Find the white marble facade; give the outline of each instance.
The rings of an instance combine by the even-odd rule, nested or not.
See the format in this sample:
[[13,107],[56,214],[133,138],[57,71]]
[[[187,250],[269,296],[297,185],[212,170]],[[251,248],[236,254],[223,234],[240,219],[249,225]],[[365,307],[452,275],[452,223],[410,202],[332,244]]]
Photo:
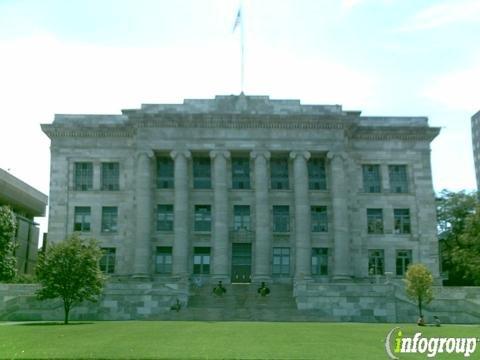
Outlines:
[[[369,258],[373,250],[379,250],[383,257],[377,270],[395,277],[398,271],[398,252],[405,250],[411,255],[410,261],[425,263],[438,277],[438,245],[436,235],[434,195],[431,178],[430,144],[440,130],[429,126],[426,117],[364,117],[357,111],[345,111],[338,105],[302,105],[298,100],[272,100],[264,96],[218,96],[210,100],[185,100],[182,105],[142,105],[141,109],[123,110],[121,115],[56,115],[52,124],[41,125],[51,140],[51,182],[48,241],[59,242],[76,229],[78,207],[89,210],[83,221],[89,225],[79,230],[86,235],[99,239],[103,247],[115,249],[113,275],[121,277],[193,279],[195,248],[202,248],[209,253],[208,269],[198,276],[209,281],[234,280],[232,272],[247,274],[247,280],[289,282],[295,279],[312,279],[319,282],[352,281],[371,281],[372,267]],[[233,188],[232,162],[237,158],[248,159],[250,185],[243,189]],[[271,189],[272,160],[279,158],[286,161],[288,172],[288,187],[280,189]],[[171,188],[157,187],[157,158],[173,159],[173,183]],[[195,188],[193,161],[201,157],[210,163],[210,186]],[[317,189],[309,187],[309,163],[316,159],[325,165],[326,187]],[[118,189],[104,189],[102,175],[103,163],[118,163]],[[195,210],[198,205],[211,206],[210,230],[195,231]],[[234,205],[250,206],[250,222],[247,231],[234,229]],[[173,224],[171,229],[157,230],[157,205],[172,206]],[[391,168],[398,165],[406,169],[406,187],[399,192],[391,188]],[[274,206],[288,207],[288,225],[278,233],[273,228]],[[319,231],[312,231],[311,207],[326,208],[327,225]],[[86,177],[91,176],[91,185],[81,190],[76,185],[76,163],[89,163]],[[364,168],[374,164],[379,187],[372,192],[365,190]],[[102,215],[105,207],[116,208],[115,228],[103,232]],[[327,262],[321,271],[312,271],[312,249],[323,249]],[[171,251],[171,268],[159,272],[157,248]],[[367,208],[381,215],[378,231],[368,231]],[[408,231],[398,231],[397,209],[407,210]],[[247,255],[232,261],[234,244],[247,244]],[[287,249],[280,257],[275,249]]]

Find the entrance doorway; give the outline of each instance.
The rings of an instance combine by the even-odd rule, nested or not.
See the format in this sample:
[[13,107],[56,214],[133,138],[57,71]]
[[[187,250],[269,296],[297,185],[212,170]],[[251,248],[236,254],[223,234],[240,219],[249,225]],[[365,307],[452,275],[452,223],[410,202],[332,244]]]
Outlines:
[[251,243],[232,243],[232,260],[231,283],[251,283]]

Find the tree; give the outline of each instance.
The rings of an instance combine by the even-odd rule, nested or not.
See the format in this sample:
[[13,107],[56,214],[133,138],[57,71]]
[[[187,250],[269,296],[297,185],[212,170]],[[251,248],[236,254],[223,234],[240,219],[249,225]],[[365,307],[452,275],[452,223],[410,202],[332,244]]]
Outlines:
[[99,267],[99,261],[102,255],[101,249],[98,246],[97,241],[93,239],[85,240],[80,238],[78,234],[74,234],[60,243],[48,246],[44,254],[41,254],[36,268],[36,274],[41,287],[37,292],[37,296],[40,300],[57,298],[61,298],[63,302],[65,318],[63,323],[68,324],[69,314],[71,309],[83,301],[96,301],[96,296],[100,294],[103,288],[104,281],[104,277]]
[[406,290],[407,296],[418,303],[419,316],[423,316],[422,310],[422,306],[431,302],[433,299],[432,284],[433,286],[433,277],[432,273],[428,270],[426,266],[422,264],[413,264],[409,266],[405,276]]
[[12,279],[16,276],[16,259],[13,254],[15,247],[14,239],[16,227],[16,217],[12,210],[6,206],[1,206],[0,209],[0,281],[8,281]]
[[[480,221],[476,210],[480,204],[478,201],[478,194],[475,192],[468,193],[464,191],[458,192],[452,192],[443,190],[437,200],[437,222],[439,235],[442,266],[442,270],[448,273],[448,280],[444,283],[447,285],[474,285],[479,283],[480,279],[480,275],[470,265],[470,261],[476,257],[480,257],[480,237],[473,237],[476,222]],[[470,234],[466,239],[465,235],[466,231]],[[470,230],[467,229],[467,223],[470,228]]]
[[480,285],[480,205],[476,208],[474,213],[469,215],[466,219],[463,231],[452,250],[452,263],[455,267],[455,270],[462,271],[465,278],[472,282],[473,285]]

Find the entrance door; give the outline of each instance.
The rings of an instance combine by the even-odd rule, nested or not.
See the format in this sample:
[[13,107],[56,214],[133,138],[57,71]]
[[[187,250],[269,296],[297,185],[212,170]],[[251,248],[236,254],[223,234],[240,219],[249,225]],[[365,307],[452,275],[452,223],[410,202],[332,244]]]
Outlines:
[[251,282],[251,243],[232,243],[232,262],[231,283],[247,283]]

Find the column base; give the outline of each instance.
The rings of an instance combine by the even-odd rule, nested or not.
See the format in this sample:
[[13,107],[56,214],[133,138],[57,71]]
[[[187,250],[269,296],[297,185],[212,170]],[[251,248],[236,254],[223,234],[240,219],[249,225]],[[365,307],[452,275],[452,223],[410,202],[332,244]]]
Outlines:
[[218,281],[222,281],[223,284],[229,284],[230,282],[230,277],[228,274],[220,275],[222,274],[218,274],[216,275],[212,275],[211,278],[212,282],[216,284]]
[[139,273],[131,275],[132,279],[140,281],[152,281],[152,279],[150,275],[145,273]]
[[333,282],[352,282],[352,277],[349,275],[334,275],[332,279]]
[[252,278],[251,283],[259,284],[262,282],[268,283],[272,283],[272,279],[271,276],[265,275],[254,275]]

